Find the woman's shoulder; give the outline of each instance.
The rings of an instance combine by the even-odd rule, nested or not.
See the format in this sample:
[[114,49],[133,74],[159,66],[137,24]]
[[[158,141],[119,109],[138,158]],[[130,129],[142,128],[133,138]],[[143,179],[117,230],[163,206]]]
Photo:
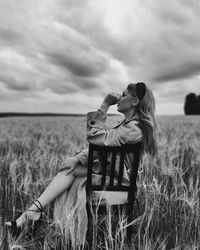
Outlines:
[[131,144],[137,142],[141,140],[143,136],[142,130],[139,125],[140,125],[139,121],[135,120],[132,120],[124,124],[126,133],[127,141],[125,142]]
[[125,126],[129,128],[132,128],[138,131],[142,131],[141,128],[141,123],[137,120],[131,120],[129,121],[124,123],[124,127]]

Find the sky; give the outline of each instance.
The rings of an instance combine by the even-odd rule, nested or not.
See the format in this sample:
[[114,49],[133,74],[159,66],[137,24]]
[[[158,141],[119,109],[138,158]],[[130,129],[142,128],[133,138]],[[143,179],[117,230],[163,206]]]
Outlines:
[[[153,91],[156,102],[156,114],[183,114],[185,97],[190,91],[200,95],[200,0],[194,0],[89,0],[0,0],[0,112],[45,112],[68,113],[86,113],[99,107],[106,94],[112,91],[121,93],[126,88],[128,83],[142,81]],[[112,106],[109,112],[116,113],[116,107]]]

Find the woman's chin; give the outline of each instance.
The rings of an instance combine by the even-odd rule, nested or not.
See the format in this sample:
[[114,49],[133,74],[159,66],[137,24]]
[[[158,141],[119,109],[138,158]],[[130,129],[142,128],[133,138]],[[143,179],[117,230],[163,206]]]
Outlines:
[[122,112],[118,106],[117,111],[121,113],[122,113]]

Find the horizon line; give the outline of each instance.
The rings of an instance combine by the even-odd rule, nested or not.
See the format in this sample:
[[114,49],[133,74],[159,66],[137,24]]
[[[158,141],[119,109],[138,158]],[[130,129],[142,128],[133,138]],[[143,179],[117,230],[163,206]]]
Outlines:
[[[46,112],[0,112],[0,117],[12,117],[19,116],[17,117],[30,116],[31,118],[31,116],[35,117],[33,116],[75,116],[77,117],[86,116],[87,113],[64,113]],[[175,114],[154,114],[160,116],[167,116],[169,115],[174,116],[176,115],[181,116],[185,116],[185,114],[179,113]],[[108,116],[120,116],[120,114],[118,113],[107,113]]]

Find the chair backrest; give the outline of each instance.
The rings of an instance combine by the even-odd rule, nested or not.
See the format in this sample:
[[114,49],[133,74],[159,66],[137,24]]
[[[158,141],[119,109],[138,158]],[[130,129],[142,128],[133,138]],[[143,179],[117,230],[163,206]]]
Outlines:
[[[89,145],[88,168],[86,188],[86,193],[89,198],[91,191],[121,191],[128,192],[128,202],[130,206],[130,209],[132,209],[135,198],[135,193],[137,188],[136,183],[140,158],[141,142],[131,145],[115,146],[114,147],[108,146],[99,146],[92,144]],[[97,185],[92,183],[92,177],[93,171],[92,171],[95,152],[96,152],[100,155],[102,171],[101,172],[101,183]],[[123,183],[123,178],[125,155],[128,153],[133,154],[133,166],[129,166],[130,168],[130,181],[128,185]],[[118,174],[117,179],[117,184],[118,185],[114,184],[114,180],[116,172],[116,155],[120,156],[120,160],[119,167],[117,171]],[[110,175],[106,177],[107,173],[107,168],[108,156],[111,160],[110,171]],[[109,179],[107,182],[107,177]]]

